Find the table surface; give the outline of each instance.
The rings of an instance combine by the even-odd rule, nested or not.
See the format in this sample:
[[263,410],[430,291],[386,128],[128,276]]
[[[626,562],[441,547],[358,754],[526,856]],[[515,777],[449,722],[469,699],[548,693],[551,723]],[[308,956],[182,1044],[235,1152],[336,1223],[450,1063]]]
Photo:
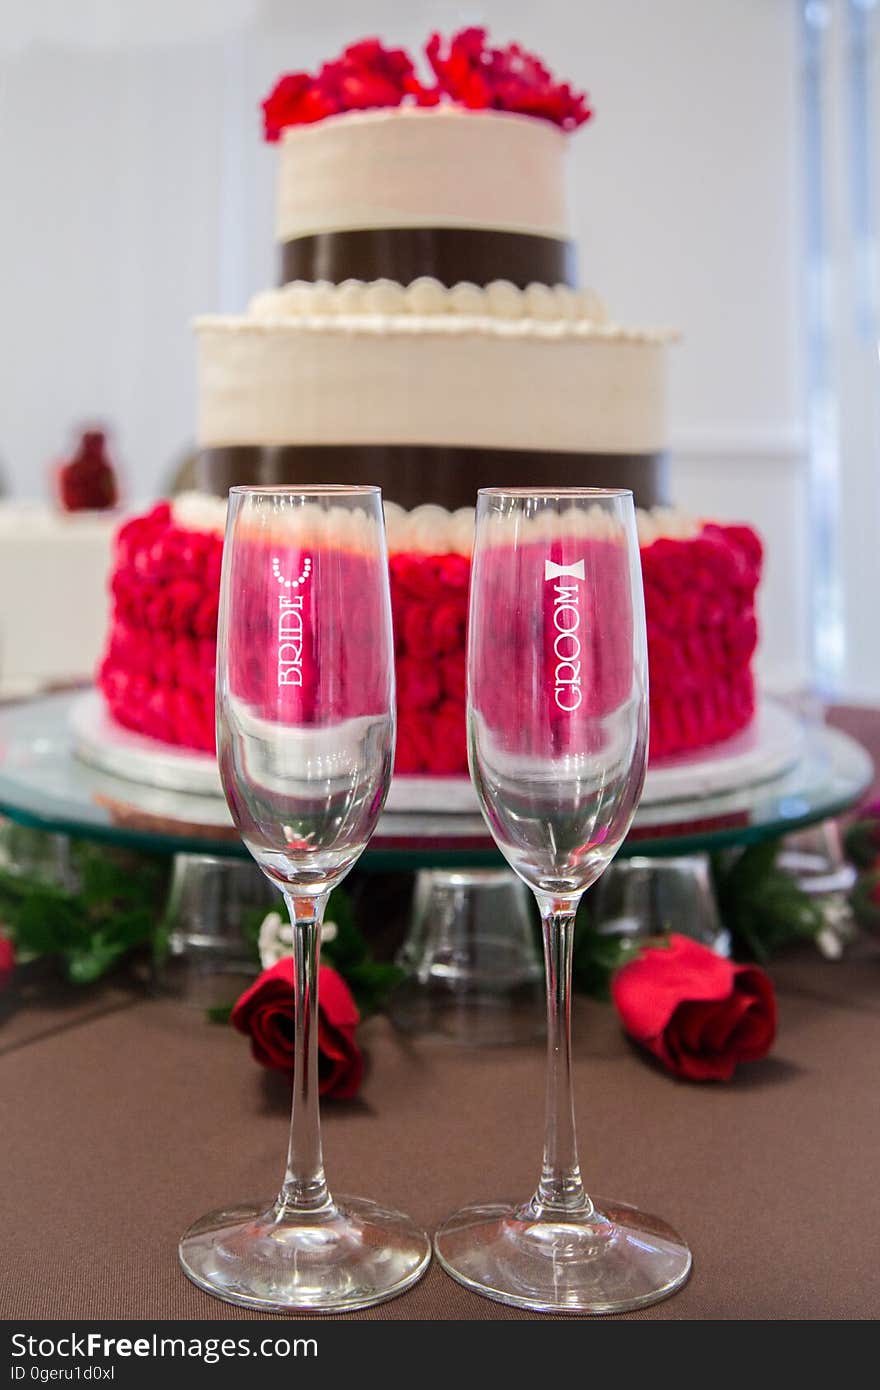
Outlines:
[[[641,1058],[624,1039],[612,1007],[579,998],[574,1007],[575,1086],[583,1168],[593,1189],[660,1214],[681,1231],[694,1249],[694,1273],[679,1295],[631,1317],[684,1319],[874,1318],[880,1309],[876,1156],[880,1149],[877,1060],[880,1055],[880,941],[865,940],[840,963],[826,963],[809,949],[772,964],[780,1005],[780,1034],[772,1057],[744,1069],[730,1085],[698,1086],[676,1081]],[[140,998],[109,985],[93,994],[43,994],[0,1024],[0,1211],[0,1318],[248,1318],[263,1316],[217,1302],[186,1281],[177,1264],[176,1239],[193,1218],[212,1207],[271,1194],[279,1183],[287,1139],[288,1093],[283,1079],[254,1065],[245,1039],[177,1000]],[[457,1206],[476,1200],[528,1195],[537,1173],[543,1100],[542,1046],[478,1050],[401,1038],[385,1018],[374,1018],[361,1032],[371,1063],[361,1099],[324,1105],[325,1156],[332,1186],[404,1208],[430,1229]],[[538,1316],[479,1299],[432,1266],[424,1281],[399,1300],[349,1317],[397,1319],[519,1319]],[[880,716],[844,710],[836,719],[880,750]]]

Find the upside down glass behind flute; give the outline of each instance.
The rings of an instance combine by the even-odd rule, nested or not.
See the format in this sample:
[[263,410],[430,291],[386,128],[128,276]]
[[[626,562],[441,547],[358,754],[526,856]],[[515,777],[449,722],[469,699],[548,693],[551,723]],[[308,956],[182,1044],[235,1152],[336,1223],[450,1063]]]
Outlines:
[[231,489],[224,552],[218,644],[217,704],[218,758],[226,798],[242,839],[266,876],[283,892],[294,928],[295,1055],[290,1143],[285,1180],[275,1200],[211,1213],[191,1227],[179,1244],[182,1267],[193,1282],[228,1301],[267,1310],[343,1311],[370,1305],[404,1291],[424,1273],[431,1252],[427,1238],[406,1216],[361,1198],[333,1199],[324,1177],[318,1100],[317,987],[321,923],[328,895],[355,864],[376,827],[390,783],[394,745],[394,675],[388,567],[379,488],[308,488]]
[[582,1183],[576,1145],[571,1077],[570,992],[574,918],[581,896],[606,868],[629,830],[644,782],[648,744],[647,653],[638,541],[630,492],[573,489],[557,492],[492,488],[479,492],[468,632],[468,724],[470,769],[486,821],[505,859],[535,893],[543,921],[548,1011],[548,1052],[544,1159],[534,1196],[521,1203],[489,1203],[459,1211],[436,1232],[435,1250],[446,1271],[466,1286],[497,1300],[544,1311],[602,1313],[642,1306],[672,1293],[688,1276],[691,1255],[680,1237],[664,1223],[619,1203],[589,1198]]

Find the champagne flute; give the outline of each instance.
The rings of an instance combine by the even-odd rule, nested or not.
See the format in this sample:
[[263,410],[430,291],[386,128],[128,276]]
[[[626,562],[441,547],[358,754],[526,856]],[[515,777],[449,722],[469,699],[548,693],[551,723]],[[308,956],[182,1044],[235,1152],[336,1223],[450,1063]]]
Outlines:
[[692,1256],[681,1238],[664,1223],[625,1205],[586,1195],[578,1163],[571,1080],[570,1015],[571,963],[575,916],[582,893],[606,868],[630,828],[645,778],[648,739],[646,638],[639,552],[632,496],[627,490],[543,490],[487,488],[478,495],[468,640],[468,722],[470,771],[491,833],[508,863],[535,893],[543,923],[548,1015],[546,1126],[542,1172],[535,1194],[525,1203],[495,1203],[467,1208],[450,1218],[435,1235],[435,1250],[443,1267],[459,1282],[492,1299],[541,1311],[603,1313],[639,1307],[671,1294],[688,1276]]
[[266,1310],[344,1311],[368,1306],[399,1294],[420,1278],[430,1259],[429,1239],[407,1217],[360,1198],[332,1199],[324,1176],[319,1109],[317,988],[321,925],[328,896],[355,864],[375,829],[390,783],[394,744],[394,676],[388,567],[380,490],[375,487],[232,488],[223,557],[217,669],[218,760],[226,798],[245,845],[270,881],[283,892],[293,926],[295,1038],[292,1118],[286,1176],[276,1200],[211,1213],[189,1228],[178,1247],[183,1270],[197,1285],[229,1302]]

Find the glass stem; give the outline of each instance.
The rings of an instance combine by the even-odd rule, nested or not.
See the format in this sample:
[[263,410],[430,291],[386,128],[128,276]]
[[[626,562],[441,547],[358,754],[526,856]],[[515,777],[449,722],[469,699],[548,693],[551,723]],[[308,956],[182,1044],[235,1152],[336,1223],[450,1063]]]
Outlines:
[[320,1125],[318,1047],[318,978],[322,922],[328,896],[304,897],[284,894],[292,926],[294,970],[294,1069],[291,1125],[286,1177],[275,1208],[279,1218],[292,1213],[311,1213],[331,1209],[332,1201],[324,1174]]
[[534,1212],[576,1213],[580,1216],[592,1213],[592,1204],[583,1187],[578,1160],[572,1088],[571,1053],[571,978],[576,906],[550,898],[539,898],[542,919],[547,993],[547,1070],[544,1154],[541,1178],[531,1205]]

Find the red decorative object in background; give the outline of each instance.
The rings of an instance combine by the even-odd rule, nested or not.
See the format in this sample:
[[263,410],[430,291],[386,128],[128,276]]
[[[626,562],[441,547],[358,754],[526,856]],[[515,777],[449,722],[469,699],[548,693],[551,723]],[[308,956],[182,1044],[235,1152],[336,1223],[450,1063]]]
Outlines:
[[5,988],[11,980],[15,967],[15,951],[13,942],[5,936],[0,936],[0,991]]
[[730,1080],[738,1064],[763,1058],[771,1048],[776,1034],[776,1000],[772,983],[764,971],[753,965],[737,965],[684,935],[672,934],[667,944],[645,948],[639,956],[619,969],[612,982],[612,997],[626,1032],[660,1061],[667,1070],[687,1080]]
[[436,83],[428,87],[419,80],[413,60],[405,50],[387,48],[376,38],[367,38],[347,47],[337,59],[324,63],[315,75],[302,71],[283,75],[262,104],[265,139],[276,142],[286,128],[315,122],[345,112],[403,105],[433,106],[445,101],[471,109],[494,109],[548,120],[566,130],[573,130],[592,116],[585,94],[572,91],[570,84],[557,82],[541,60],[515,43],[499,48],[489,46],[486,29],[470,27],[445,40],[433,33],[424,50]]
[[[263,1066],[291,1076],[294,1063],[294,965],[292,956],[287,956],[260,974],[256,980],[240,997],[232,1010],[231,1021],[234,1027],[250,1037],[253,1056]],[[355,1032],[361,1018],[347,984],[332,967],[322,964],[319,970],[318,997],[319,1092],[324,1096],[348,1100],[357,1094],[364,1075],[364,1058],[355,1040]]]
[[77,449],[70,459],[60,464],[55,473],[56,490],[61,507],[66,511],[113,509],[119,500],[115,471],[107,453],[105,433],[98,430],[89,430],[82,433]]
[[[216,533],[185,529],[176,523],[168,502],[121,526],[116,542],[112,583],[113,605],[109,643],[97,680],[113,716],[121,725],[165,742],[208,752],[215,750],[214,689],[222,537]],[[659,539],[642,549],[650,668],[651,758],[658,759],[708,746],[744,729],[754,714],[755,696],[750,662],[758,636],[753,602],[761,568],[761,543],[750,528],[705,525],[698,535],[684,539]],[[465,776],[467,769],[465,714],[465,648],[470,562],[460,554],[431,555],[401,552],[391,555],[390,570],[398,704],[397,773]]]

